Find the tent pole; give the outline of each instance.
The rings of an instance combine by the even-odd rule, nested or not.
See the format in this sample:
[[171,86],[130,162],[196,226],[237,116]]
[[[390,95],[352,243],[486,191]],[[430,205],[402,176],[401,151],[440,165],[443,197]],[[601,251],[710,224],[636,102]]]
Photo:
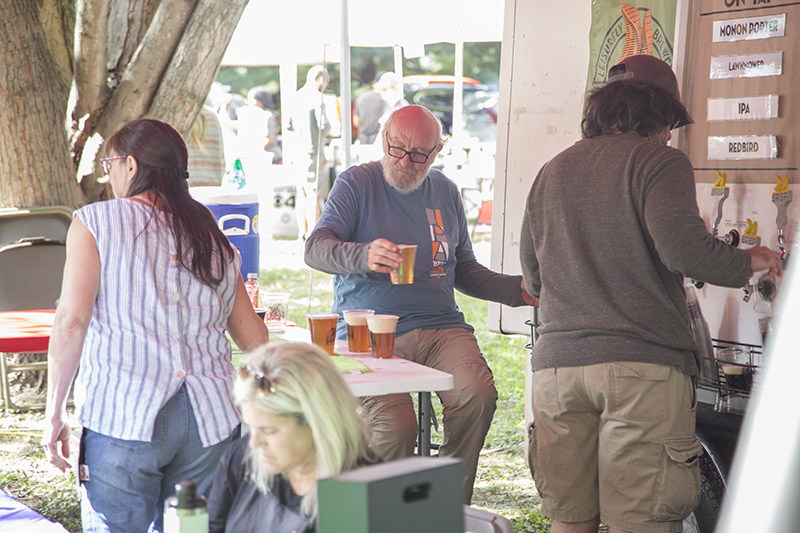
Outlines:
[[341,46],[342,50],[340,67],[341,119],[342,130],[341,133],[341,139],[343,154],[343,168],[346,169],[350,167],[351,163],[351,149],[352,139],[351,116],[351,78],[350,55],[349,32],[348,0],[341,0],[342,4],[341,15],[342,18],[341,23],[342,28],[341,33]]
[[[288,125],[288,120],[294,111],[292,107],[294,104],[294,96],[297,91],[297,62],[293,59],[285,59],[280,62],[279,69],[281,115],[284,126]],[[296,164],[295,154],[297,149],[294,135],[288,134],[284,131],[282,138],[282,145],[284,156],[284,164]]]
[[464,133],[463,104],[463,78],[464,56],[464,40],[459,38],[455,40],[454,44],[455,48],[454,83],[453,113],[452,134],[458,141],[463,141]]
[[393,45],[394,59],[394,71],[400,77],[401,81],[404,74],[403,73],[403,50],[402,46],[398,45]]

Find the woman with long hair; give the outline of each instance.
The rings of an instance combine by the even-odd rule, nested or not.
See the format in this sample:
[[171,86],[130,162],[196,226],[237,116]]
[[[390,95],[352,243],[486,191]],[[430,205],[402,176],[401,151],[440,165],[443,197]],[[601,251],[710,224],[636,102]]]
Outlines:
[[208,504],[211,533],[230,533],[266,530],[275,533],[313,531],[317,516],[317,480],[375,462],[377,458],[367,449],[368,435],[356,401],[329,355],[314,345],[294,343],[265,346],[251,353],[240,367],[234,388],[235,401],[241,408],[243,421],[251,432],[231,446],[220,461]]
[[150,118],[127,122],[106,141],[103,168],[116,198],[78,208],[68,234],[65,271],[49,347],[47,421],[43,443],[48,460],[63,471],[68,468],[70,429],[65,408],[73,379],[76,414],[83,428],[79,459],[83,532],[162,530],[164,500],[173,493],[175,484],[189,478],[195,479],[200,493],[207,493],[218,459],[239,432],[239,416],[231,395],[234,373],[226,330],[239,347],[250,351],[268,341],[268,331],[251,306],[239,270],[240,260],[208,209],[191,198],[187,185],[187,148],[180,134],[168,124]]

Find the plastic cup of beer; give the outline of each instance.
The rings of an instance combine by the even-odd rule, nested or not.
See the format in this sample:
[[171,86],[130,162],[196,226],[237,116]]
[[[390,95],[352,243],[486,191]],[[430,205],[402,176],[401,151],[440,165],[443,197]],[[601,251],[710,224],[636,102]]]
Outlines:
[[375,314],[367,317],[367,321],[370,337],[370,349],[373,358],[386,359],[393,357],[397,321],[399,317],[396,315]]
[[374,315],[374,310],[370,309],[352,309],[342,311],[346,329],[348,344],[348,350],[355,353],[364,352],[369,352],[370,342],[369,331],[367,321],[368,316]]
[[390,275],[392,284],[412,284],[414,279],[415,254],[416,254],[417,245],[398,245],[398,253],[403,254],[403,262],[396,268],[392,269]]
[[277,293],[262,291],[261,296],[264,312],[263,320],[267,326],[270,333],[282,333],[286,331],[287,313],[290,295],[289,293]]
[[337,324],[339,316],[335,313],[312,313],[307,315],[309,328],[311,335],[312,343],[324,349],[329,355],[333,355]]

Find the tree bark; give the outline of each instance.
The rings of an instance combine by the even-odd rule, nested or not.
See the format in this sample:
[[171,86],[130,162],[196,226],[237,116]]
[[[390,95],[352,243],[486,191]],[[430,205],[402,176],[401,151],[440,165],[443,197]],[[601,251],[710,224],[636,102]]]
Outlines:
[[108,68],[106,61],[98,58],[106,58],[108,35],[107,29],[110,0],[102,0],[94,2],[88,1],[81,2],[76,31],[74,80],[75,86],[74,107],[70,112],[74,128],[82,118],[101,109],[110,91],[106,82]]
[[103,140],[127,121],[147,115],[170,122],[183,134],[187,134],[219,68],[219,64],[247,0],[230,0],[224,3],[217,0],[78,0],[76,15],[75,0],[1,0],[0,5],[0,123],[4,128],[0,140],[0,207],[20,207],[64,205],[74,208],[105,196],[108,188],[97,181]]
[[24,206],[28,207],[54,205],[78,206],[83,202],[71,165],[67,136],[64,126],[66,104],[64,79],[60,78],[47,45],[47,39],[34,0],[4,0],[0,6],[0,122],[4,128],[0,138],[0,207]]
[[236,26],[230,20],[239,20],[248,0],[232,0],[222,3],[217,0],[199,0],[187,25],[183,36],[162,79],[150,108],[150,114],[168,122],[187,138],[219,68],[223,56]]

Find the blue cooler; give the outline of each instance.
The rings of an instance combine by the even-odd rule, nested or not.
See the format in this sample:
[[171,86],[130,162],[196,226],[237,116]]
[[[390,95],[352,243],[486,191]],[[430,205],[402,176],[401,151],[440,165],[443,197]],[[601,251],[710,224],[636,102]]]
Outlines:
[[259,236],[258,232],[259,218],[258,193],[251,192],[223,190],[219,187],[191,187],[190,192],[194,199],[207,206],[214,216],[220,229],[240,252],[242,263],[240,271],[243,278],[247,280],[247,274],[251,272],[259,273]]

